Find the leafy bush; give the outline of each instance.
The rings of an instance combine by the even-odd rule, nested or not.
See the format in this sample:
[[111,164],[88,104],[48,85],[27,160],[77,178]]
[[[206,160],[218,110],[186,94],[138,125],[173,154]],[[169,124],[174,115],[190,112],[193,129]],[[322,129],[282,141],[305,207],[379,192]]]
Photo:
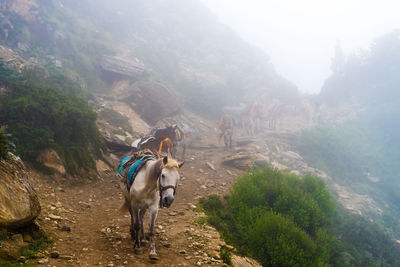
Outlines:
[[241,253],[253,256],[265,266],[322,266],[329,261],[329,248],[331,240],[328,234],[334,213],[334,203],[330,194],[325,187],[322,181],[311,177],[300,179],[293,175],[285,175],[275,170],[267,168],[255,170],[239,178],[233,186],[230,194],[224,202],[216,195],[201,199],[200,203],[208,216],[208,222],[216,227],[227,241],[235,245]]
[[224,263],[228,265],[228,266],[232,266],[232,258],[231,260],[232,255],[231,251],[225,246],[222,246],[220,250],[220,257]]
[[208,216],[208,222],[219,230],[223,238],[237,248],[239,252],[253,257],[259,261],[265,266],[325,266],[329,264],[336,266],[377,266],[378,262],[386,266],[397,266],[398,262],[396,258],[399,251],[389,237],[383,233],[379,227],[358,215],[353,214],[336,205],[330,193],[325,186],[322,180],[308,176],[301,179],[294,175],[284,174],[272,169],[266,168],[253,171],[239,178],[232,187],[229,196],[222,199],[215,195],[200,199],[200,204]]
[[15,80],[7,67],[0,65],[0,76],[5,77],[3,82],[10,89],[5,101],[0,107],[0,123],[8,125],[8,130],[12,135],[12,140],[16,145],[16,152],[29,162],[38,165],[36,159],[39,153],[47,148],[54,148],[66,164],[67,170],[71,173],[77,173],[80,168],[88,169],[94,167],[93,155],[99,152],[103,144],[95,122],[96,114],[88,105],[86,100],[79,96],[74,94],[76,88],[70,91],[63,87],[57,87],[61,84],[74,86],[74,82],[64,83],[67,78],[63,77],[60,81],[53,80],[62,76],[49,77],[49,84],[55,86],[55,88],[39,85],[32,80]]
[[0,130],[0,158],[4,158],[3,159],[7,157],[8,150],[9,148],[9,144],[6,136],[5,133]]

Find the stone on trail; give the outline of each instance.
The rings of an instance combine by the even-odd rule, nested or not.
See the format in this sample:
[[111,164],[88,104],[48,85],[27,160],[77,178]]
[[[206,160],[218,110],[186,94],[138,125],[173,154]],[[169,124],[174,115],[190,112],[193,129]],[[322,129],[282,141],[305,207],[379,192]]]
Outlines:
[[23,236],[23,241],[29,243],[30,243],[34,240],[33,239],[30,233],[24,233]]
[[37,158],[37,161],[41,163],[46,167],[57,173],[62,175],[66,175],[66,170],[61,159],[57,153],[54,149],[47,149],[42,152],[41,152]]
[[61,220],[62,218],[62,217],[57,215],[51,214],[49,214],[48,217],[49,218],[53,220]]
[[256,141],[252,138],[248,137],[239,137],[241,138],[237,138],[236,143],[237,146],[246,146]]
[[60,256],[59,252],[57,251],[53,251],[50,253],[50,257],[53,258],[59,258]]
[[38,264],[45,264],[49,262],[48,258],[42,258],[44,259],[40,259],[38,262]]
[[63,231],[67,232],[71,232],[71,228],[68,226],[65,225],[61,227],[60,230]]
[[206,164],[211,170],[216,171],[216,170],[214,166],[214,165],[209,162],[206,162]]

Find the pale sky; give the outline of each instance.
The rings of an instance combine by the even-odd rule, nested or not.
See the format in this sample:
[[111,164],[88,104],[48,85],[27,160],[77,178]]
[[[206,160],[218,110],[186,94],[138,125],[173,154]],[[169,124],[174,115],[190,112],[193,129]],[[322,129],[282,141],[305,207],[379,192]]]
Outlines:
[[330,74],[330,65],[336,43],[339,39],[346,56],[361,49],[367,49],[374,39],[400,27],[400,0],[249,0],[201,0],[219,17],[221,22],[228,25],[236,31],[246,40],[264,50],[270,57],[277,72],[297,85],[300,91],[308,93],[318,93],[324,81]]

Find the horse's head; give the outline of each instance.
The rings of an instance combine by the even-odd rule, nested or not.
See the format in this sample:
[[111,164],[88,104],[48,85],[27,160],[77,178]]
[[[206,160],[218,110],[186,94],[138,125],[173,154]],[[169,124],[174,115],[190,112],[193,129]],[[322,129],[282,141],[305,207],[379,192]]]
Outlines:
[[180,178],[179,169],[183,166],[183,162],[179,163],[171,158],[166,157],[163,158],[163,165],[159,179],[159,185],[161,206],[170,207],[173,202],[177,184]]

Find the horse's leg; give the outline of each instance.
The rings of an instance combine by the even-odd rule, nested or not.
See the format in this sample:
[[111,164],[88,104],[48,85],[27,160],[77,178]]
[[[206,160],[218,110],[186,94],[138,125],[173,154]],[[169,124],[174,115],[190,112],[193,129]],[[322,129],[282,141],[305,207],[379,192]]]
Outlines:
[[150,248],[150,252],[149,256],[151,260],[158,260],[159,258],[159,257],[156,252],[155,242],[154,237],[154,229],[155,221],[157,217],[158,211],[158,202],[157,204],[150,207],[150,211],[149,230]]
[[144,234],[143,219],[146,212],[146,209],[141,209],[139,213],[140,227],[140,243],[142,243],[144,236]]
[[140,221],[139,210],[135,208],[133,209],[134,217],[134,226],[135,238],[134,249],[135,253],[139,254],[143,252],[142,251],[140,247],[141,246],[140,241]]
[[135,237],[134,224],[135,220],[134,219],[134,212],[132,206],[132,204],[129,205],[129,210],[131,218],[131,222],[130,231],[132,240],[135,241]]
[[174,156],[173,154],[174,159],[178,159],[176,158],[179,150],[180,145],[178,141],[177,141],[175,145],[173,145]]
[[228,150],[228,146],[227,133],[225,133],[224,136],[224,151],[227,151]]
[[176,149],[174,145],[172,145],[169,150],[170,150],[171,155],[175,160],[175,149]]
[[229,149],[232,149],[232,144],[233,132],[231,132],[231,134],[229,136]]
[[184,139],[183,142],[181,146],[182,146],[182,161],[186,160],[185,159],[186,146],[186,142]]

